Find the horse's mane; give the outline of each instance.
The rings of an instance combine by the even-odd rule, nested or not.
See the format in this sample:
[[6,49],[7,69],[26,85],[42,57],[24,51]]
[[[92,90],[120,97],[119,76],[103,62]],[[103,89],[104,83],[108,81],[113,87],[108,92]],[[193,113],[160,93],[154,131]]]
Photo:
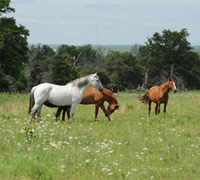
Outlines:
[[[106,92],[107,93],[111,95],[113,95],[113,92],[111,90],[104,88],[103,91],[104,94]],[[105,91],[105,92],[104,92],[104,91]]]
[[166,88],[169,81],[166,82],[161,85],[160,86],[161,89],[164,90]]
[[76,86],[76,85],[80,88],[86,85],[89,81],[88,79],[90,75],[88,75],[83,77],[82,77],[74,80],[70,82],[69,83],[75,86]]
[[117,103],[117,100],[114,95],[114,94],[111,90],[104,88],[102,92],[104,95],[108,96],[109,95],[115,100],[116,100]]

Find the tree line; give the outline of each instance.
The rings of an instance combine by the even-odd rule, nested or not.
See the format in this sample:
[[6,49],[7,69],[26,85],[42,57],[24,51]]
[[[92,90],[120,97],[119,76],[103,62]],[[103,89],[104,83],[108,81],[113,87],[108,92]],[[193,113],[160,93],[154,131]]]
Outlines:
[[0,2],[0,92],[28,92],[33,86],[44,82],[48,82],[63,85],[74,79],[97,71],[104,86],[114,91],[114,92],[142,88],[147,89],[154,85],[162,83],[171,76],[175,77],[179,89],[200,89],[200,58],[198,54],[192,51],[192,47],[187,39],[189,35],[186,28],[179,31],[162,30],[162,33],[154,33],[152,37],[148,38],[143,46],[133,46],[130,52],[110,51],[105,54],[103,48],[94,49],[91,45],[76,46],[64,44],[58,47],[57,51],[55,51],[47,45],[28,46],[27,38],[29,35],[29,30],[22,25],[16,25],[16,19],[2,16],[6,13],[14,12],[14,9],[9,6],[11,0],[5,0]]

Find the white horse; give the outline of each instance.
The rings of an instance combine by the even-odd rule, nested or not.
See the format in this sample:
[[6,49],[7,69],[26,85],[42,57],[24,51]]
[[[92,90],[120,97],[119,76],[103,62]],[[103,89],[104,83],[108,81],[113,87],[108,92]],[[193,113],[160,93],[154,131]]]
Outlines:
[[87,90],[89,86],[93,86],[99,90],[100,91],[102,91],[103,87],[100,81],[99,77],[96,73],[80,78],[68,83],[68,84],[62,86],[48,83],[43,83],[33,87],[31,91],[30,100],[29,110],[30,112],[30,117],[27,123],[30,124],[36,112],[38,117],[38,123],[40,120],[40,116],[42,108],[42,105],[46,102],[48,102],[54,105],[58,106],[62,106],[71,105],[70,116],[69,123],[72,123],[72,119],[77,105],[81,102],[83,94]]

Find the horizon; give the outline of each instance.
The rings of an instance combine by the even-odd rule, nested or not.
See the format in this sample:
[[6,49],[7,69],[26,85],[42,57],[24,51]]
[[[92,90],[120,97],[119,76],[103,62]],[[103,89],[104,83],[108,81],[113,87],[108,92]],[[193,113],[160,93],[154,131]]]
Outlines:
[[[83,46],[87,45],[96,46],[136,46],[134,45],[140,46],[144,46],[144,44],[88,44],[90,43],[86,44],[75,45],[73,44],[66,44],[68,43],[64,44],[49,44],[37,43],[33,44],[35,43],[28,43],[28,45],[41,45],[56,46],[66,45],[73,46]],[[200,47],[200,45],[192,45],[191,43],[191,47]]]

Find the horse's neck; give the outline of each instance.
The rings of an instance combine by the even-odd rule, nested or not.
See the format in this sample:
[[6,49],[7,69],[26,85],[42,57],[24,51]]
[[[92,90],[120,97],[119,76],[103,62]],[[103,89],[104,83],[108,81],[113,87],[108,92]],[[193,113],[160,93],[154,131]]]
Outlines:
[[80,88],[80,91],[82,95],[83,95],[90,86],[89,82],[88,84],[83,87]]
[[168,84],[166,83],[160,86],[161,90],[162,88],[163,94],[168,94],[169,90]]
[[106,91],[103,91],[103,93],[105,101],[106,101],[110,104],[117,104],[117,102],[115,98],[114,99],[113,95]]

